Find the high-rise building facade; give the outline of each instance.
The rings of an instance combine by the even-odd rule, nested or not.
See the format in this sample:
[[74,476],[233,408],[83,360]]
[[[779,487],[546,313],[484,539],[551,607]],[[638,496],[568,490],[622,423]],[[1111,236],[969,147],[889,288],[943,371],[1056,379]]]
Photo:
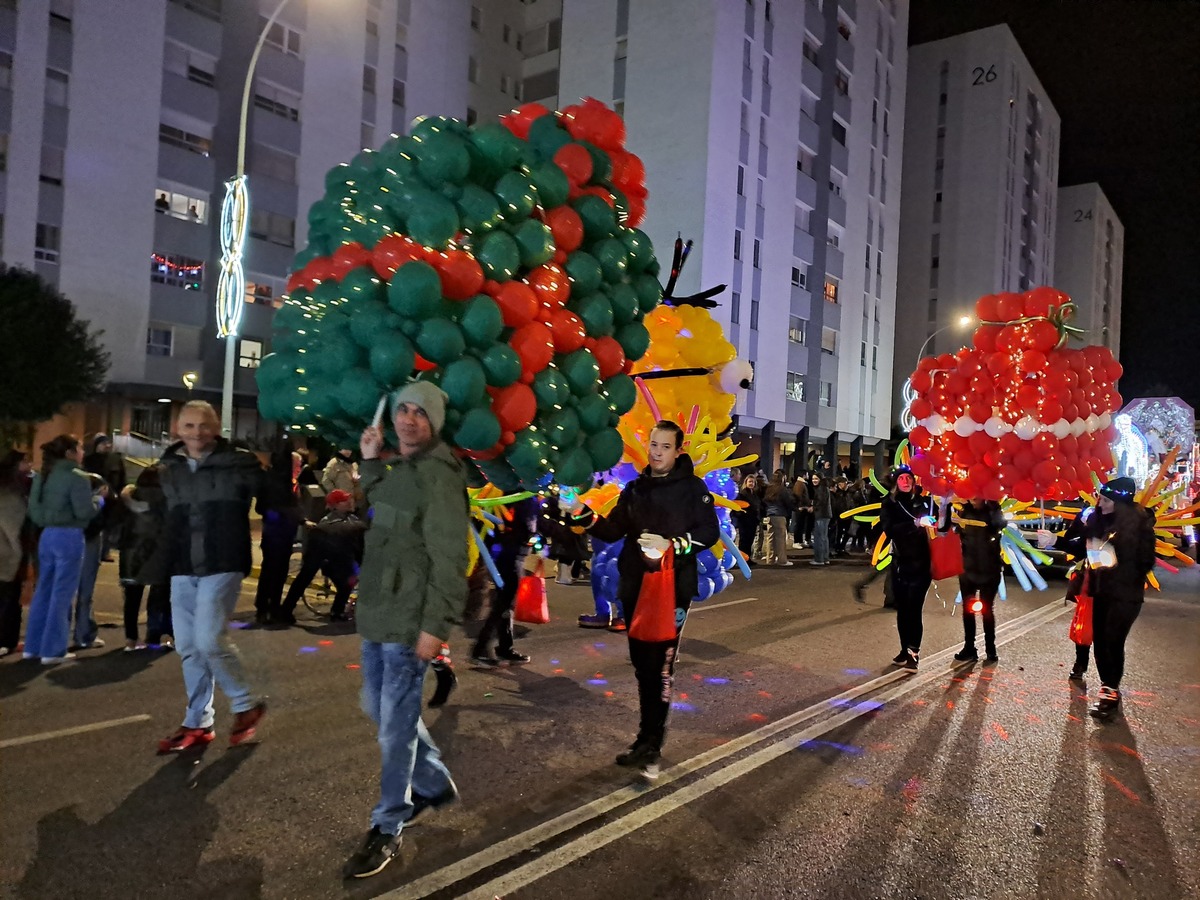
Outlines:
[[1087,330],[1087,343],[1107,346],[1117,358],[1120,347],[1124,229],[1099,184],[1088,183],[1059,188],[1058,192],[1054,286],[1070,295],[1076,304],[1075,325]]
[[954,350],[970,337],[955,325],[963,315],[973,315],[975,299],[985,294],[1007,291],[1020,292],[1041,284],[1054,284],[1060,118],[1008,27],[1000,25],[909,48],[898,288],[894,397],[922,354]]

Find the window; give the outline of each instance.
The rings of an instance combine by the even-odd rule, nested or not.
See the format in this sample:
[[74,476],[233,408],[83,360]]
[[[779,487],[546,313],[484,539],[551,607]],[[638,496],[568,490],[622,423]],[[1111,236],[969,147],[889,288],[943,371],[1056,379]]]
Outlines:
[[833,396],[833,386],[831,382],[820,382],[820,389],[819,405],[823,407],[831,407],[833,404],[832,400]]
[[60,238],[60,228],[56,225],[37,223],[35,234],[35,259],[56,264],[59,260]]
[[737,171],[737,194],[740,196],[745,196],[744,184],[745,176],[745,167],[739,164]]
[[7,158],[9,139],[8,133],[0,133],[0,172],[7,171]]
[[209,87],[215,86],[216,58],[174,41],[166,41],[164,49],[164,70]]
[[285,285],[282,280],[255,273],[247,273],[245,301],[251,304],[269,305],[278,308],[282,306],[282,298]]
[[259,143],[253,143],[250,149],[249,163],[251,169],[254,173],[266,176],[285,184],[296,184],[296,173],[297,157],[269,146]]
[[171,1],[184,8],[192,11],[204,18],[217,22],[221,22],[221,0],[173,0]]
[[740,324],[740,302],[741,296],[739,292],[733,291],[731,297],[731,324]]
[[368,65],[363,65],[363,92],[369,94],[374,94],[376,91],[376,71],[375,67]]
[[155,191],[154,207],[157,212],[171,217],[203,224],[208,221],[209,202],[208,195],[195,191],[181,191],[165,186],[161,186]]
[[789,342],[805,345],[806,341],[807,320],[801,318],[796,316],[791,316],[789,320],[789,327],[788,338]]
[[505,44],[511,43],[512,31],[511,26],[505,23],[502,28],[502,39]]
[[[271,25],[266,34],[265,44],[273,47],[281,52],[298,57],[301,55],[301,33],[277,21]],[[266,26],[267,17],[259,15],[259,33]]]
[[866,355],[867,345],[865,341],[862,341],[860,348],[860,366],[865,368],[866,364]]
[[741,259],[742,232],[739,230],[735,230],[734,243],[734,257],[737,261]]
[[374,146],[375,141],[374,136],[375,132],[374,125],[369,122],[362,122],[360,126],[360,145],[364,148],[370,148]]
[[151,281],[188,290],[198,290],[202,289],[204,261],[180,255],[151,253]]
[[751,303],[751,313],[750,328],[753,330],[758,330],[759,324],[758,326],[760,302],[757,298],[752,298]]
[[368,36],[378,38],[379,30],[378,22],[374,19],[368,18],[365,24],[366,32]]
[[794,221],[795,229],[808,233],[810,232],[811,210],[803,205],[797,205]]
[[500,78],[500,92],[506,94],[509,92],[511,84],[510,77],[506,74],[502,74]]
[[147,356],[168,357],[173,356],[173,330],[169,327],[156,327],[152,326],[147,329],[146,352]]
[[478,81],[478,64],[476,58],[473,56],[469,56],[468,61],[468,81],[475,85]]
[[794,372],[787,372],[786,378],[785,395],[786,399],[797,402],[806,402],[805,376]]
[[791,267],[791,283],[796,286],[800,286],[802,275],[800,268],[796,267]]
[[255,85],[254,106],[294,122],[299,122],[299,109],[301,98],[299,94],[281,87],[256,79]]
[[252,210],[249,231],[251,236],[283,246],[290,247],[294,245],[294,236],[295,224],[293,219],[285,215],[259,210]]
[[827,278],[824,287],[824,297],[827,302],[838,303],[838,282],[831,278]]
[[816,45],[807,40],[803,42],[802,53],[803,56],[815,65],[819,65],[819,51]]
[[[878,347],[873,345],[872,350],[872,361],[871,368],[875,371],[877,367]],[[878,321],[878,312],[876,309],[876,321]]]
[[70,31],[71,27],[73,12],[73,0],[51,0],[49,16],[51,27]]
[[852,35],[850,28],[845,22],[839,19],[837,27],[837,31],[840,37],[844,40],[849,41]]
[[40,171],[39,180],[43,182],[58,185],[63,184],[64,158],[64,149],[57,147],[50,146],[44,144],[41,149]]
[[4,51],[0,51],[0,89],[11,89],[12,69],[12,55]]
[[628,35],[629,8],[630,4],[629,0],[617,0],[617,7],[616,26],[615,33],[617,37]]
[[394,79],[393,84],[392,101],[393,105],[401,107],[405,106],[405,82],[398,79]]
[[836,330],[828,327],[822,327],[822,335],[821,348],[823,354],[832,355],[836,355],[837,351],[837,340],[838,334]]
[[477,120],[477,112],[474,108],[468,107],[466,113],[466,122],[469,126],[475,124]]
[[[835,78],[835,88],[838,94],[845,96],[849,93],[849,76],[839,68]],[[886,110],[885,117],[886,119]]]
[[753,259],[752,263],[755,268],[761,268],[761,240],[755,239],[753,243]]
[[68,107],[69,83],[69,77],[67,73],[52,69],[46,69],[45,102],[47,106]]
[[262,352],[263,346],[261,342],[253,340],[244,339],[239,341],[239,366],[243,368],[258,368],[262,358]]
[[843,146],[846,146],[847,133],[846,126],[834,118],[831,129],[833,139]]
[[481,30],[482,18],[482,11],[478,6],[472,5],[470,13],[470,25],[471,29],[477,32]]
[[211,137],[194,134],[189,131],[160,123],[160,142],[199,154],[208,157],[211,151]]

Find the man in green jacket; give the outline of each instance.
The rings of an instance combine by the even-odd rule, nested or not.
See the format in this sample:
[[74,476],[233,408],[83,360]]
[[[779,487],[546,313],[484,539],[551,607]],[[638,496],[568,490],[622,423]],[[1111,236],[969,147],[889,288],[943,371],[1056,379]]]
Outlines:
[[402,827],[424,812],[456,801],[459,792],[420,718],[424,674],[462,615],[467,595],[467,554],[469,507],[463,470],[450,448],[438,438],[445,421],[446,394],[429,382],[413,382],[398,390],[392,398],[393,422],[400,454],[385,464],[380,457],[385,442],[382,426],[367,427],[361,438],[360,486],[369,505],[371,524],[365,536],[364,558],[359,578],[356,623],[362,641],[363,709],[377,725],[382,757],[381,798],[371,816],[371,828],[363,845],[343,866],[344,877],[364,878],[380,873],[400,849]]

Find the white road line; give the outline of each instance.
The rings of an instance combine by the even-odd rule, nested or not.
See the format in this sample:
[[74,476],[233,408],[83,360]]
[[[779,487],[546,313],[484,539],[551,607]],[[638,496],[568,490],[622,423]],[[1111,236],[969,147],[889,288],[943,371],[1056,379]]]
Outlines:
[[7,739],[0,740],[0,749],[33,743],[126,725],[150,720],[151,716],[146,713],[117,719],[104,721],[70,728]]
[[712,604],[705,602],[696,603],[692,605],[689,611],[689,615],[706,610],[717,609],[756,601],[760,598],[754,597],[741,598],[743,599],[727,601],[720,603]]
[[[395,900],[415,900],[447,888],[475,874],[570,830],[644,795],[646,787],[631,784],[493,845],[381,896]],[[655,789],[662,788],[683,777],[736,754],[781,732],[787,731],[828,713],[831,708],[851,706],[850,702],[865,694],[901,681],[918,686],[946,677],[947,671],[941,668],[914,676],[906,670],[894,670],[720,745],[664,771],[655,784]],[[997,627],[997,641],[1003,645],[1066,610],[1056,601]],[[928,656],[923,662],[926,667],[951,660],[955,647]],[[588,842],[577,840],[561,848],[576,846],[576,854],[561,865],[587,854]],[[851,708],[858,715],[876,707],[871,705]]]

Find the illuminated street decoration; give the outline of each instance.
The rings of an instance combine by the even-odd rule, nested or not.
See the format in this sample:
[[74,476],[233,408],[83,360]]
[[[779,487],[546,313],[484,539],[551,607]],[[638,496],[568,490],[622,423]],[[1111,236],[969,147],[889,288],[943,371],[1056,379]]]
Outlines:
[[217,289],[216,311],[219,337],[228,338],[237,335],[243,313],[245,300],[245,282],[243,256],[247,233],[248,201],[247,179],[244,173],[226,182],[226,194],[222,205],[220,229],[220,236],[222,251],[221,268]]
[[1121,413],[1114,417],[1113,423],[1118,434],[1112,445],[1117,465],[1117,475],[1132,477],[1140,488],[1145,486],[1149,473],[1149,446],[1145,437],[1127,413]]

